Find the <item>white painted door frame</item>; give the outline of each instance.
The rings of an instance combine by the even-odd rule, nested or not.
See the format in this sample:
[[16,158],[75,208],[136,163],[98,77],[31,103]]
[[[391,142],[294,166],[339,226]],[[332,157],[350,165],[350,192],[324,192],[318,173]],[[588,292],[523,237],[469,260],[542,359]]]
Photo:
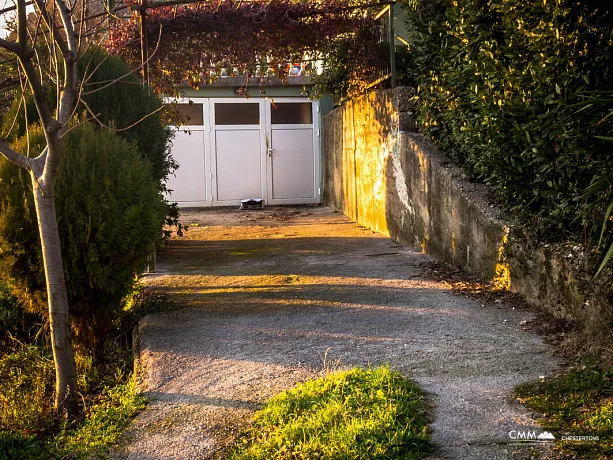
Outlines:
[[[212,192],[210,154],[210,143],[208,129],[210,122],[208,118],[208,98],[188,98],[180,99],[168,98],[164,100],[167,104],[171,102],[186,103],[191,102],[203,105],[203,125],[183,125],[179,127],[170,127],[175,134],[175,139],[179,136],[203,135],[204,139],[204,149],[202,153],[203,157],[204,171],[202,171],[202,179],[204,182],[204,189],[205,193],[203,199],[192,199],[184,201],[179,201],[179,207],[185,208],[194,207],[210,207],[212,202]],[[175,153],[180,168],[170,177],[167,185],[171,189],[176,189],[181,186],[184,176],[181,172],[181,166],[186,169],[195,167],[193,164],[185,163],[180,157],[186,157],[179,152]],[[167,198],[171,202],[177,201],[171,193]],[[189,176],[194,176],[193,172],[190,172]],[[178,143],[176,139],[174,142]]]

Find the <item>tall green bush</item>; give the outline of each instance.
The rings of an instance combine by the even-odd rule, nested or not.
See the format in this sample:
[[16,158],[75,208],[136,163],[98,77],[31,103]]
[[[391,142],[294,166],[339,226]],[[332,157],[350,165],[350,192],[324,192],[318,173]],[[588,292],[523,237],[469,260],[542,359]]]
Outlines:
[[163,185],[169,175],[177,166],[170,153],[170,140],[173,132],[162,121],[162,99],[150,88],[143,85],[138,74],[131,70],[129,66],[116,56],[111,56],[101,49],[93,47],[84,58],[79,60],[80,74],[87,78],[82,99],[104,124],[114,126],[121,137],[134,142],[145,159],[151,163],[151,170],[156,181]]
[[[161,233],[165,212],[164,202],[156,183],[152,178],[150,163],[142,159],[136,146],[105,130],[96,130],[90,123],[83,123],[69,131],[63,138],[63,158],[55,189],[56,206],[63,254],[63,260],[72,318],[77,340],[99,356],[104,339],[122,307],[122,300],[131,290],[145,263],[146,256],[153,251]],[[29,177],[6,160],[0,160],[0,276],[13,287],[13,294],[31,310],[45,316],[46,308],[42,258]],[[43,130],[37,125],[30,129],[29,136],[30,148],[37,154],[44,145]],[[14,144],[22,152],[29,139],[26,135]]]
[[613,5],[594,0],[579,2],[572,0],[543,1],[539,0],[406,0],[413,57],[413,76],[418,82],[418,117],[424,132],[440,143],[478,178],[492,186],[498,198],[512,210],[523,216],[538,216],[538,226],[551,237],[583,233],[581,224],[589,221],[596,211],[580,199],[584,189],[595,179],[613,170],[610,146],[594,136],[595,125],[576,115],[581,92],[613,89],[613,54],[610,50],[613,43]]
[[[91,111],[96,117],[97,121],[91,120],[98,127],[98,121],[113,128],[120,137],[135,143],[142,156],[150,162],[152,175],[163,191],[166,179],[177,166],[170,153],[171,130],[162,122],[162,100],[151,89],[143,85],[138,76],[118,57],[109,55],[100,48],[91,48],[79,61],[79,75],[83,82],[83,90],[77,112]],[[33,124],[39,119],[32,95],[28,93],[14,101],[9,111],[2,117],[1,132],[3,136],[13,141],[25,135],[26,123]],[[47,91],[47,96],[50,106],[55,107],[56,89],[52,84]]]

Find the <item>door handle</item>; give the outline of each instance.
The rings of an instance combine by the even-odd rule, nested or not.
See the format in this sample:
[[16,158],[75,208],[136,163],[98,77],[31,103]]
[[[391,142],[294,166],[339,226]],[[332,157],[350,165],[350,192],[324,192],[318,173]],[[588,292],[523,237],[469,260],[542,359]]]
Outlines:
[[271,157],[272,157],[272,153],[277,149],[272,148],[268,148],[267,150],[268,152],[268,156]]

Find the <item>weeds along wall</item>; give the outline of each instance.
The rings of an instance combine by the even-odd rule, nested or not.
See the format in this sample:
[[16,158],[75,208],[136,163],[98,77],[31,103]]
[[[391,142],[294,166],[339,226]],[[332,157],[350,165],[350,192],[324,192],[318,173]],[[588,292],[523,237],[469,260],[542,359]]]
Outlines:
[[411,67],[408,71],[417,88],[417,112],[420,129],[473,176],[491,186],[498,200],[512,212],[535,223],[538,236],[556,239],[600,230],[602,206],[607,197],[595,203],[580,198],[584,189],[596,179],[613,170],[612,142],[594,136],[611,136],[597,120],[585,116],[581,103],[594,96],[594,91],[613,91],[613,3],[600,0],[427,0],[405,0],[411,47]]

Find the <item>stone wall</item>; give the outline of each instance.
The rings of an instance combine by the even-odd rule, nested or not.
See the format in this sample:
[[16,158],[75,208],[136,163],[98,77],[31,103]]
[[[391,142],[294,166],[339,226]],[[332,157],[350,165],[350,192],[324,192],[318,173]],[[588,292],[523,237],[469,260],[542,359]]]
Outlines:
[[565,244],[543,247],[534,244],[521,234],[521,229],[504,220],[502,212],[495,206],[486,185],[470,183],[461,170],[418,133],[410,104],[410,89],[400,88],[395,91],[374,92],[333,111],[323,119],[324,203],[340,211],[358,223],[423,251],[475,275],[482,280],[510,288],[559,317],[576,321],[590,331],[601,330],[611,322],[611,287],[593,283],[590,279],[590,256],[580,246]]

